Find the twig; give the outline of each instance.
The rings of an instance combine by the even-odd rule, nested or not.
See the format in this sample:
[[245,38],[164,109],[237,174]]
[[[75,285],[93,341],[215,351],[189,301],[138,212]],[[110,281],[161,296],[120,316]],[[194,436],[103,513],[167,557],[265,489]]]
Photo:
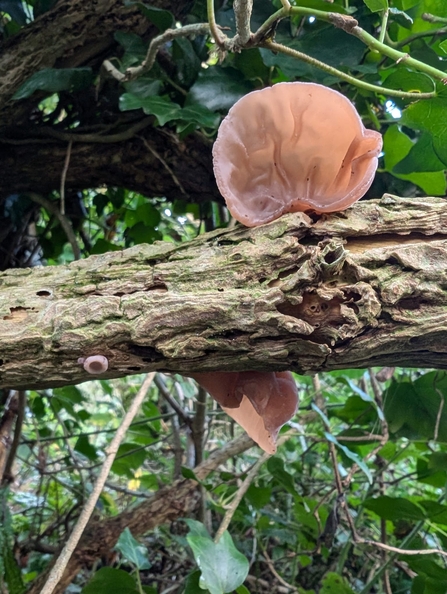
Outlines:
[[208,23],[200,23],[196,24],[190,24],[177,29],[168,29],[160,35],[151,40],[146,57],[139,66],[128,68],[125,73],[125,80],[129,81],[133,80],[145,72],[149,71],[152,67],[155,61],[159,48],[166,43],[173,41],[175,38],[209,34],[210,26]]
[[133,419],[137,414],[155,376],[155,371],[147,375],[133,401],[129,409],[125,415],[114,437],[106,450],[107,454],[91,494],[86,503],[70,536],[51,571],[40,594],[52,594],[55,588],[63,575],[65,569],[78,543],[95,507],[97,501],[102,491],[119,447]]
[[65,215],[61,213],[55,204],[49,200],[38,194],[33,192],[28,192],[27,195],[30,199],[44,208],[48,212],[56,217],[60,223],[63,230],[72,248],[75,261],[81,259],[81,252],[78,244],[70,221]]
[[444,402],[444,397],[440,390],[436,389],[437,392],[440,397],[440,404],[438,410],[435,427],[433,441],[437,442],[438,438],[439,428],[445,401]]
[[60,191],[60,211],[62,215],[65,215],[65,187],[66,177],[69,165],[71,153],[72,145],[73,141],[71,139],[68,144],[66,156],[61,176]]
[[192,420],[186,412],[177,402],[171,395],[159,374],[155,376],[154,382],[159,391],[161,395],[185,424],[189,427],[191,426]]
[[220,37],[220,33],[215,19],[214,4],[214,0],[207,0],[207,11],[208,23],[209,29],[214,40],[216,44],[220,49],[224,49],[224,40]]
[[176,185],[180,190],[183,195],[188,196],[188,195],[183,186],[173,171],[163,158],[159,154],[156,150],[152,148],[144,137],[136,136],[140,138],[147,149],[152,155],[156,157],[171,176],[173,180]]
[[268,566],[271,572],[278,581],[285,587],[290,591],[298,594],[298,590],[293,586],[286,581],[279,575],[274,566],[273,563],[265,549],[263,549],[263,555]]
[[440,549],[402,549],[388,545],[383,543],[361,538],[357,537],[355,540],[355,544],[363,544],[376,547],[377,548],[398,554],[399,555],[426,555],[437,554],[447,558],[447,552]]
[[218,542],[225,531],[227,529],[236,510],[243,497],[257,474],[263,463],[270,458],[271,454],[264,453],[253,466],[240,486],[237,491],[234,498],[229,507],[226,511],[223,519],[215,535],[214,542]]
[[[387,442],[389,438],[389,431],[387,422],[383,413],[383,402],[381,389],[375,377],[373,370],[369,368],[369,373],[371,384],[374,394],[376,405],[381,414],[379,416],[381,423],[382,431],[382,435],[378,445],[364,457],[364,461],[366,462],[375,456]],[[342,483],[348,488],[353,476],[358,470],[358,466],[355,462]]]
[[2,482],[7,481],[12,482],[13,478],[12,470],[16,455],[20,442],[23,423],[25,415],[26,399],[26,391],[17,391],[17,405],[16,420],[13,438],[4,469],[2,478]]

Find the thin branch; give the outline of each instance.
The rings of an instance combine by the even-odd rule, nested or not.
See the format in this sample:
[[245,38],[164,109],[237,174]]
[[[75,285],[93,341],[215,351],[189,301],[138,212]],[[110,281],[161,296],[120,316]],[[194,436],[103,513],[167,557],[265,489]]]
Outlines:
[[276,570],[273,563],[268,554],[265,548],[263,550],[263,555],[268,566],[270,571],[277,580],[286,588],[290,591],[294,593],[298,594],[297,588],[293,586],[283,579]]
[[51,594],[59,582],[72,555],[94,510],[97,501],[103,489],[120,444],[124,438],[125,434],[133,419],[137,414],[155,376],[155,371],[146,376],[128,411],[125,415],[114,437],[106,450],[107,454],[91,494],[85,505],[73,530],[50,573],[40,594]]
[[355,544],[363,544],[381,549],[387,551],[395,553],[399,555],[431,555],[435,554],[440,555],[447,558],[447,552],[440,549],[403,549],[396,547],[391,546],[380,542],[370,540],[357,537],[355,540]]
[[17,405],[17,412],[13,438],[4,469],[2,480],[12,482],[13,478],[12,470],[16,455],[19,446],[25,413],[26,401],[26,391],[18,391],[17,396],[18,400]]
[[440,404],[438,410],[435,426],[433,441],[437,441],[438,440],[439,428],[443,410],[445,401],[442,393],[439,389],[435,389],[440,397]]
[[65,215],[65,187],[66,177],[69,165],[72,145],[73,141],[71,139],[68,144],[66,156],[61,176],[60,191],[60,211],[62,215]]
[[156,157],[167,171],[171,175],[172,179],[183,195],[188,196],[188,195],[183,186],[173,171],[167,163],[159,154],[156,150],[152,148],[144,137],[136,136],[142,141],[146,148],[152,155]]
[[242,499],[258,472],[260,467],[272,456],[268,453],[264,453],[252,467],[250,471],[248,472],[246,477],[238,489],[229,507],[226,511],[223,519],[215,535],[214,542],[217,543],[220,539],[225,531],[228,527],[234,514]]
[[207,11],[208,23],[209,29],[214,40],[216,44],[220,49],[224,49],[224,41],[221,37],[215,18],[214,5],[214,0],[207,0]]
[[27,192],[27,196],[34,202],[35,202],[47,210],[47,212],[55,216],[58,220],[71,246],[75,260],[79,260],[81,257],[81,252],[74,233],[70,220],[61,212],[59,210],[55,204],[49,200],[38,194],[33,192]]
[[155,61],[158,51],[162,45],[180,37],[188,37],[200,35],[207,35],[210,31],[210,25],[207,23],[200,23],[196,24],[190,24],[177,29],[168,29],[163,33],[152,40],[149,46],[147,54],[142,63],[139,66],[127,68],[125,75],[125,80],[129,81],[133,80],[151,69]]

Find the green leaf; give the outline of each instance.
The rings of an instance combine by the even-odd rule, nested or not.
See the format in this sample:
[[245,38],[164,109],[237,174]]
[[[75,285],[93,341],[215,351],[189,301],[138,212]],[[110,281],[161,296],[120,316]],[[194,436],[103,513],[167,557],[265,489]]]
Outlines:
[[321,589],[319,590],[320,594],[355,594],[353,590],[349,586],[345,578],[336,573],[330,572],[325,575],[323,579]]
[[193,571],[195,572],[190,573],[187,577],[185,581],[185,587],[182,594],[205,594],[204,590],[199,587],[201,572],[198,570]]
[[45,68],[35,73],[23,83],[13,96],[12,99],[18,100],[30,97],[37,90],[55,93],[66,90],[73,91],[78,91],[91,85],[93,81],[93,77],[91,68],[69,68],[65,69]]
[[430,77],[424,74],[408,70],[407,68],[401,67],[394,71],[384,79],[384,85],[390,88],[410,92],[418,92],[422,93],[433,92],[435,89],[435,83]]
[[413,146],[407,156],[394,167],[393,172],[400,174],[410,174],[414,172],[427,172],[442,171],[446,169],[446,167],[438,158],[433,148],[432,137],[427,133],[423,132],[421,136]]
[[224,594],[232,592],[237,588],[243,584],[248,573],[249,564],[246,558],[237,550],[229,533],[226,530],[217,544],[209,537],[188,534],[187,540],[193,552],[196,561],[202,573],[200,581],[200,587],[204,586],[209,590],[211,594]]
[[393,382],[384,394],[384,412],[389,425],[390,431],[404,437],[421,440],[433,439],[437,427],[439,442],[447,442],[447,407],[442,407],[442,400],[440,394],[447,394],[447,374],[439,371],[425,374],[412,383],[406,382]]
[[126,528],[121,534],[115,546],[116,549],[133,565],[140,571],[150,569],[151,564],[148,560],[148,553],[146,547],[140,544],[133,536],[128,528]]
[[280,458],[275,456],[268,459],[267,464],[267,468],[270,474],[290,493],[294,496],[297,496],[297,494],[295,482],[291,474],[285,470],[283,460]]
[[431,99],[416,102],[408,106],[404,111],[402,115],[402,123],[411,128],[427,132],[432,136],[433,148],[437,156],[444,164],[447,168],[447,120],[446,116],[447,110],[447,97],[442,96]]
[[358,454],[355,453],[345,446],[339,443],[337,439],[331,433],[325,432],[325,436],[327,440],[333,443],[350,459],[357,464],[364,473],[368,479],[371,485],[373,482],[373,478],[371,473],[367,465]]
[[[413,19],[404,11],[394,7],[390,7],[392,8],[389,8],[389,12],[396,17],[397,17],[395,20],[403,22],[403,24],[407,25],[409,24],[413,24]],[[407,23],[404,22],[407,21]]]
[[[346,35],[342,30],[332,27],[318,27],[315,31],[307,32],[305,36],[298,38],[283,34],[278,34],[276,38],[277,42],[284,44],[291,48],[309,55],[332,66],[342,69],[357,66],[363,59],[365,51],[365,46],[358,38]],[[266,66],[270,67],[278,66],[285,75],[293,80],[298,76],[304,76],[315,82],[331,84],[337,78],[292,57],[279,53],[275,54],[268,49],[260,49],[261,55]]]
[[438,47],[445,53],[447,54],[447,40],[443,40],[445,41],[440,42]]
[[94,245],[90,251],[91,255],[97,254],[101,254],[105,253],[109,251],[119,251],[123,248],[112,243],[102,238],[99,238]]
[[180,115],[180,119],[189,122],[197,123],[200,127],[207,128],[212,128],[217,129],[220,122],[220,116],[205,107],[198,105],[188,105],[181,110]]
[[272,495],[272,491],[271,487],[259,487],[252,484],[247,491],[245,496],[251,505],[257,509],[261,509],[269,503],[271,499]]
[[185,519],[185,523],[186,523],[190,530],[189,534],[192,536],[198,536],[209,539],[211,538],[206,528],[203,523],[195,520],[189,519]]
[[172,58],[176,66],[176,71],[178,79],[182,85],[189,86],[194,82],[201,68],[201,61],[194,49],[192,42],[188,39],[184,38],[176,38],[172,44]]
[[167,10],[161,9],[141,2],[137,2],[126,0],[124,5],[136,5],[148,20],[152,23],[162,32],[174,25],[175,21],[173,14]]
[[131,93],[124,93],[119,100],[120,110],[123,111],[138,109],[142,108],[145,113],[149,115],[154,115],[157,119],[159,125],[163,126],[168,122],[179,118],[181,110],[180,106],[166,98],[160,97],[147,97],[145,98],[137,96]]
[[145,58],[147,51],[147,46],[143,41],[140,36],[130,32],[121,31],[117,31],[113,34],[115,39],[125,50],[125,51],[134,56],[136,61],[140,62]]
[[384,496],[366,499],[364,503],[365,508],[375,513],[380,517],[384,519],[394,521],[402,519],[413,520],[417,521],[426,519],[426,516],[423,510],[418,505],[403,497],[394,497]]
[[250,592],[243,584],[236,589],[236,594],[250,594]]
[[366,5],[369,9],[369,10],[373,12],[377,12],[385,10],[388,8],[388,1],[386,0],[363,0]]
[[125,443],[120,446],[115,460],[112,466],[112,472],[133,479],[134,477],[134,471],[138,470],[142,465],[146,457],[146,452],[139,445],[132,443]]
[[86,457],[90,460],[95,461],[97,460],[97,453],[96,449],[90,442],[88,437],[84,435],[79,437],[75,445],[74,450],[80,453]]
[[155,241],[162,239],[162,235],[159,230],[153,228],[153,226],[146,226],[143,222],[139,222],[126,230],[126,236],[132,239],[135,244],[152,243]]
[[[398,125],[393,125],[389,127],[384,136],[384,156],[385,168],[397,178],[409,181],[421,187],[427,195],[432,195],[437,196],[445,194],[446,184],[446,179],[443,171],[421,173],[417,172],[409,174],[402,174],[395,171],[395,166],[408,155],[414,145],[410,138],[400,130]],[[419,167],[425,167],[422,163]]]
[[198,104],[212,111],[223,110],[228,110],[236,101],[249,92],[253,90],[253,86],[246,80],[240,72],[232,68],[224,68],[220,66],[214,66],[200,71],[197,80],[189,91],[185,106],[190,106],[193,104]]
[[81,594],[109,594],[113,592],[113,594],[137,594],[137,585],[134,579],[126,572],[122,570],[109,567],[104,567],[97,571],[87,585],[82,589]]

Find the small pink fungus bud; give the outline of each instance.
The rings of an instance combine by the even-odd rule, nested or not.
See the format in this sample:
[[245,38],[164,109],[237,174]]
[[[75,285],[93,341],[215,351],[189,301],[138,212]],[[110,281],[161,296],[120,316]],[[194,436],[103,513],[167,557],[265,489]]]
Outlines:
[[83,365],[85,371],[91,374],[101,374],[106,372],[108,368],[108,360],[105,356],[99,355],[95,355],[84,358],[79,358],[78,363]]

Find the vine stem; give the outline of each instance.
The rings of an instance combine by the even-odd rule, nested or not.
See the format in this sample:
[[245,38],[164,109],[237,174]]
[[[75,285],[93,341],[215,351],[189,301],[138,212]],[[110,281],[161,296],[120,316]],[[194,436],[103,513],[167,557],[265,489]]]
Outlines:
[[281,53],[307,63],[328,73],[357,87],[378,93],[381,93],[391,97],[396,97],[413,100],[420,99],[426,99],[436,97],[436,92],[420,93],[400,91],[396,89],[392,89],[368,83],[335,68],[308,55],[278,43],[271,41],[265,41],[261,46],[275,52]]
[[[254,34],[254,41],[261,41],[275,23],[284,18],[295,15],[314,17],[319,20],[327,22],[358,38],[367,46],[394,60],[398,63],[402,62],[418,71],[423,72],[445,83],[447,82],[447,73],[413,58],[408,54],[391,47],[368,33],[360,27],[354,18],[340,13],[317,10],[310,8],[293,6],[288,9],[281,8],[269,17]],[[374,91],[385,92],[391,96],[399,96],[403,98],[429,98],[436,95],[432,93],[409,94],[396,95],[396,90],[383,89],[375,85],[363,82],[340,71],[334,70],[341,73],[344,77],[329,71],[332,67],[317,60],[313,65],[323,69],[359,87]],[[312,58],[298,51],[295,58],[311,63]],[[279,47],[285,47],[278,44]],[[289,50],[293,52],[297,50]]]

